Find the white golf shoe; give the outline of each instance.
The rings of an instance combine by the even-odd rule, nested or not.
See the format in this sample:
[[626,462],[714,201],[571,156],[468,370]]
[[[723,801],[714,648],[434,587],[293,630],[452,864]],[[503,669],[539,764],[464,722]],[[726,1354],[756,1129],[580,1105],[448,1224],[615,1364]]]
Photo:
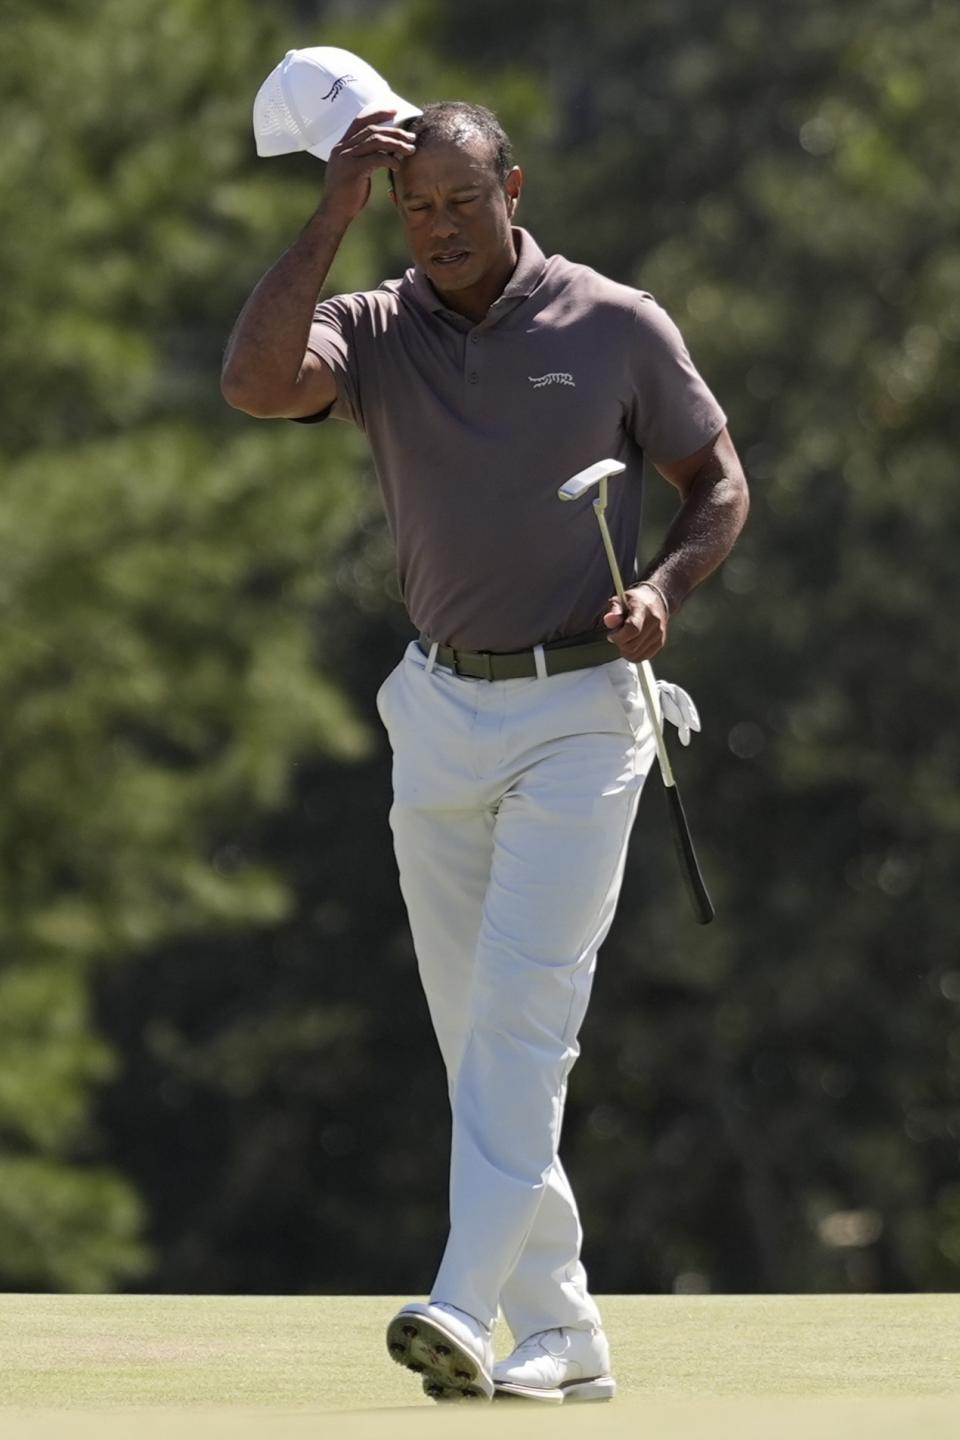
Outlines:
[[552,1403],[611,1400],[617,1386],[611,1374],[609,1345],[603,1332],[563,1327],[535,1333],[519,1344],[509,1357],[495,1365],[493,1375],[497,1395],[516,1397]]
[[438,1401],[473,1400],[490,1401],[494,1391],[493,1377],[494,1352],[490,1334],[472,1316],[448,1304],[411,1302],[403,1307],[388,1325],[386,1339],[390,1355],[399,1364],[422,1377],[424,1393]]

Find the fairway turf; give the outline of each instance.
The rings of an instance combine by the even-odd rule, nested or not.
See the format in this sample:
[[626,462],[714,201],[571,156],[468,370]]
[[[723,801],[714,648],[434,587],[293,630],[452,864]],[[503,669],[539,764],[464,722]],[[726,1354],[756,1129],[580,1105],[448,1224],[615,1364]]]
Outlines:
[[[960,1433],[960,1296],[608,1297],[602,1301],[620,1392],[612,1405],[544,1407],[498,1402],[495,1408],[437,1407],[424,1399],[414,1378],[388,1360],[383,1341],[384,1324],[401,1303],[399,1298],[55,1296],[0,1295],[0,1434],[25,1439],[170,1440],[287,1440],[326,1435],[342,1440],[471,1435],[495,1426],[498,1440],[550,1431],[611,1440],[637,1435],[702,1440],[832,1440],[863,1435],[954,1440]],[[499,1333],[498,1353],[509,1350],[508,1336]]]

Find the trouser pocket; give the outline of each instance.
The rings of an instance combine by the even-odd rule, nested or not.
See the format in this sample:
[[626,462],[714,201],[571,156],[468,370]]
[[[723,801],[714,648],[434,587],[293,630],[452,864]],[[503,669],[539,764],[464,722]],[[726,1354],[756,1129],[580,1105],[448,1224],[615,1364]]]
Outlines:
[[629,661],[618,659],[599,668],[603,671],[605,685],[622,718],[634,735],[638,734],[647,724],[646,708],[636,666]]

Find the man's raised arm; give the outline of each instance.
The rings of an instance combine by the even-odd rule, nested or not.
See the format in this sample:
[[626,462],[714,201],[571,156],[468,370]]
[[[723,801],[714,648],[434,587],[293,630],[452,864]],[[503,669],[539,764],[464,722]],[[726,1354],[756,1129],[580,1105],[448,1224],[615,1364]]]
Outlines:
[[221,377],[222,394],[230,405],[258,418],[295,418],[316,414],[332,405],[337,396],[333,371],[307,348],[315,306],[345,232],[369,200],[372,174],[415,152],[415,136],[386,122],[395,112],[381,111],[355,121],[330,155],[323,201],[294,242],[261,279],[242,309],[227,345]]

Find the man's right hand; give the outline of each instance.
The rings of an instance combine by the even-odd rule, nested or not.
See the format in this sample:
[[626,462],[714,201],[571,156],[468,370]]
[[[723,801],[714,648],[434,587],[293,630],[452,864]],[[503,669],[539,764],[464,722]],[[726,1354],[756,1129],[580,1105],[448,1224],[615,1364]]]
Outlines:
[[388,122],[396,117],[396,111],[384,110],[371,113],[354,121],[338,144],[333,148],[327,168],[325,191],[321,209],[330,216],[349,223],[357,216],[367,203],[371,192],[371,176],[379,169],[393,168],[403,159],[415,152],[416,143],[414,134]]

